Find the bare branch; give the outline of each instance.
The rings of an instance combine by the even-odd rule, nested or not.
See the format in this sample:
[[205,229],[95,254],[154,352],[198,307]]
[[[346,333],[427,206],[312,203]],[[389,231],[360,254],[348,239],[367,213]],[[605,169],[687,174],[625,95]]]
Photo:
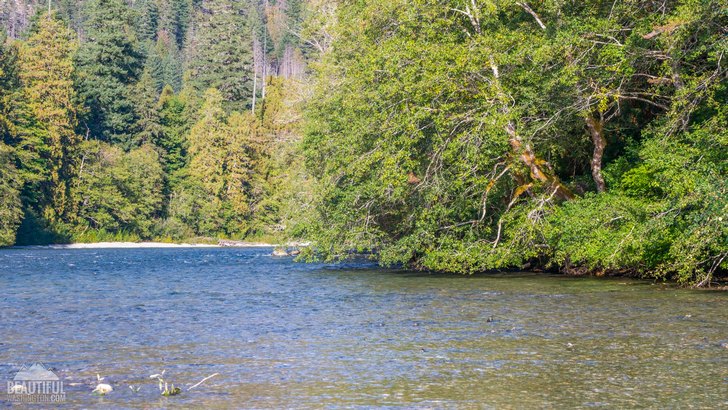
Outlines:
[[537,23],[541,28],[541,29],[546,30],[546,27],[538,15],[534,10],[530,8],[527,3],[523,2],[515,2],[520,6],[527,12],[533,16]]

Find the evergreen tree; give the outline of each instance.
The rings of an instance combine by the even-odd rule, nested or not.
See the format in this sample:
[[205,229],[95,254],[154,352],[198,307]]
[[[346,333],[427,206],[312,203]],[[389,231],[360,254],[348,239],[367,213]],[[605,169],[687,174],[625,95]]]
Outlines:
[[200,119],[192,128],[188,137],[190,161],[189,165],[190,173],[201,180],[206,191],[212,197],[219,198],[223,192],[225,183],[224,178],[224,154],[227,147],[225,136],[225,115],[222,105],[222,94],[215,89],[208,89],[204,96],[204,101],[200,114]]
[[179,48],[183,47],[193,14],[195,0],[171,0],[172,2],[175,21],[174,30],[170,32],[173,33]]
[[165,86],[160,96],[158,105],[159,109],[160,122],[162,127],[161,137],[156,144],[163,150],[162,158],[162,162],[166,172],[170,179],[170,185],[174,186],[177,181],[177,172],[185,166],[187,158],[186,135],[189,129],[187,120],[185,117],[185,102],[183,97],[174,94],[173,89],[169,86]]
[[78,52],[78,87],[80,95],[88,110],[84,122],[93,137],[115,143],[119,143],[127,147],[131,146],[136,122],[135,112],[130,94],[132,90],[131,86],[137,81],[142,70],[144,60],[138,43],[133,33],[132,15],[123,0],[90,0],[85,7],[86,20],[85,25],[87,40]]
[[16,232],[23,214],[20,193],[23,179],[15,166],[15,157],[13,149],[6,143],[11,143],[14,139],[14,126],[12,122],[13,115],[9,112],[12,108],[12,96],[16,93],[19,86],[19,80],[17,74],[17,52],[16,48],[7,43],[4,33],[0,33],[0,197],[3,201],[0,201],[0,246],[14,245]]
[[20,223],[23,214],[22,209],[22,204],[20,198],[20,191],[22,183],[21,177],[14,164],[14,157],[12,148],[0,141],[0,198],[3,198],[0,202],[0,246],[9,246],[15,243],[16,235],[16,231]]
[[140,0],[134,4],[136,15],[136,30],[138,34],[139,42],[152,44],[156,41],[159,25],[160,18],[156,0]]
[[80,32],[82,28],[83,15],[82,11],[83,7],[83,0],[56,0],[52,4],[57,7],[57,13],[58,17],[65,21],[69,28],[76,32]]
[[193,231],[203,235],[243,235],[247,229],[247,221],[249,217],[251,185],[253,178],[252,147],[250,143],[255,134],[255,120],[251,113],[244,114],[234,113],[227,119],[223,107],[222,94],[212,87],[205,94],[198,121],[191,129],[189,135],[189,163],[185,170],[186,179],[176,188],[170,203],[170,216],[188,225]]
[[147,72],[151,77],[157,92],[161,92],[161,91],[165,84],[165,70],[163,58],[160,54],[159,40],[153,44],[149,43],[146,46],[146,58],[142,75]]
[[20,59],[23,96],[29,110],[42,129],[42,139],[25,140],[22,149],[31,151],[43,161],[43,181],[40,186],[45,218],[52,222],[70,216],[68,190],[76,170],[76,148],[80,139],[76,134],[77,118],[76,95],[73,87],[72,76],[74,69],[72,60],[77,48],[74,33],[58,20],[47,15],[40,20],[37,32],[28,39],[21,49]]
[[151,144],[156,144],[160,138],[162,133],[161,121],[158,109],[159,94],[150,70],[148,68],[144,70],[139,81],[134,88],[135,91],[132,99],[136,112],[137,123],[135,128],[137,132],[134,136],[134,145]]
[[181,49],[184,45],[185,39],[191,20],[193,8],[191,0],[159,0],[159,30],[168,33],[170,39],[176,43],[177,48]]
[[251,204],[255,192],[256,180],[260,175],[256,175],[255,162],[258,153],[255,147],[258,131],[257,121],[252,113],[247,111],[243,114],[235,112],[228,117],[225,135],[225,143],[228,148],[224,158],[225,170],[225,188],[224,199],[230,203],[238,227],[229,230],[236,232],[241,232],[246,228],[242,222],[250,218]]
[[196,234],[213,236],[224,232],[225,223],[222,196],[225,184],[224,177],[225,125],[225,115],[222,105],[222,95],[215,89],[209,89],[204,96],[204,102],[199,113],[199,119],[191,129],[188,138],[188,148],[189,162],[183,171],[183,181],[173,192],[169,207],[169,214],[171,218],[187,226]]
[[164,85],[169,85],[177,92],[181,91],[183,80],[183,72],[182,55],[179,50],[177,44],[166,37],[163,37],[159,39],[161,51],[163,72],[163,79]]
[[14,95],[20,87],[20,81],[18,75],[18,54],[17,47],[9,43],[4,32],[0,32],[0,142],[12,143],[13,129],[12,115],[11,111],[13,107]]
[[286,24],[285,33],[283,37],[281,46],[278,49],[283,50],[288,46],[298,46],[300,39],[300,37],[303,16],[304,0],[287,0],[285,12],[286,18]]
[[256,114],[259,121],[257,128],[250,128],[254,132],[246,143],[250,147],[252,170],[250,178],[251,192],[251,230],[257,235],[280,235],[290,238],[300,239],[300,233],[297,228],[309,213],[303,210],[310,198],[306,193],[311,191],[310,180],[307,176],[299,150],[301,126],[302,92],[305,85],[294,80],[281,77],[268,77],[266,85],[266,96]]
[[174,91],[180,91],[182,84],[182,65],[176,43],[171,39],[166,31],[161,31],[154,46],[149,48],[145,67],[150,70],[158,91],[161,92],[165,85],[170,85]]
[[196,24],[191,46],[191,54],[188,59],[189,84],[198,94],[202,94],[207,88],[214,87],[220,91],[226,109],[242,111],[248,107],[252,100],[253,75],[252,33],[246,14],[246,4],[229,0],[205,0],[196,15]]

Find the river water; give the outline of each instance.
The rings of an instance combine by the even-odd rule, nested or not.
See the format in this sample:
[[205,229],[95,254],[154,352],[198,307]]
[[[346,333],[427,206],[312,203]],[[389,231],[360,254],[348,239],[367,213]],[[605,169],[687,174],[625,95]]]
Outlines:
[[[63,380],[67,408],[373,408],[572,408],[577,407],[728,408],[728,348],[720,345],[728,343],[728,293],[676,289],[665,285],[620,279],[567,278],[553,275],[523,274],[460,276],[428,275],[381,269],[367,262],[340,265],[304,264],[269,256],[270,249],[92,249],[74,250],[29,248],[0,250],[0,402],[7,406],[5,380],[12,380],[21,365],[41,361]],[[148,376],[165,370],[165,380],[183,388],[181,395],[162,398],[156,381]],[[115,390],[102,398],[91,394],[98,372]],[[189,392],[185,389],[213,373],[220,373]]]

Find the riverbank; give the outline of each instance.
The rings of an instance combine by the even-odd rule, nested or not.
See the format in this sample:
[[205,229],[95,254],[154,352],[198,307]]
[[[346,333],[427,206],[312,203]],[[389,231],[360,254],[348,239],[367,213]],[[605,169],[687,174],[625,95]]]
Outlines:
[[[116,241],[84,242],[63,244],[29,245],[14,246],[11,248],[26,249],[131,249],[198,248],[274,248],[272,256],[299,256],[301,248],[309,246],[310,242],[290,242],[283,245],[271,243],[220,239],[216,242],[206,238],[202,242],[199,237],[195,239],[177,243],[153,241],[134,242],[130,241]],[[518,269],[505,270],[504,272],[517,272],[530,271],[543,273],[548,272],[569,277],[622,278],[644,279],[644,276],[633,272],[578,269],[577,268],[557,270],[534,266],[529,264]],[[723,291],[728,291],[728,277],[724,276],[721,271],[711,281],[700,286],[691,286],[695,288]],[[426,271],[432,274],[442,274],[448,276],[455,272],[444,272]],[[680,284],[676,281],[667,279],[666,283]],[[416,268],[410,268],[414,271],[426,272]],[[681,284],[684,288],[686,284]]]
[[146,241],[140,242],[122,241],[83,242],[63,244],[33,245],[29,245],[13,246],[16,248],[39,248],[62,249],[125,249],[148,248],[188,248],[201,247],[216,248],[221,247],[226,248],[230,247],[235,248],[296,248],[304,246],[308,246],[308,243],[293,242],[283,245],[264,242],[238,241],[232,240],[218,240],[217,243],[201,242],[182,242],[176,243],[166,242]]
[[130,249],[153,248],[207,248],[230,247],[248,248],[261,247],[274,247],[278,245],[268,243],[236,241],[233,243],[221,240],[217,243],[187,243],[183,242],[179,243],[157,242],[100,242],[59,244],[39,245],[17,246],[15,248],[38,248],[61,249]]
[[117,248],[122,249],[149,248],[175,248],[198,247],[219,247],[219,245],[213,244],[174,243],[152,242],[97,242],[93,243],[81,243],[59,244],[28,246],[28,247],[33,248],[69,249],[113,249]]

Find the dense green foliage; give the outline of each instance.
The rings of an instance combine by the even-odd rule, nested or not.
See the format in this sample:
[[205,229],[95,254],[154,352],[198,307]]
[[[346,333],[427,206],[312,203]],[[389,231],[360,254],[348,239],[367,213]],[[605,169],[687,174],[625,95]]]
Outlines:
[[79,93],[88,109],[87,117],[84,122],[90,134],[109,142],[121,144],[130,148],[135,128],[136,117],[132,99],[130,86],[137,81],[141,73],[143,62],[141,47],[132,31],[133,18],[131,12],[122,0],[91,0],[85,6],[86,19],[84,26],[87,37],[78,54],[78,70],[77,77]]
[[316,95],[308,109],[306,152],[309,167],[321,181],[317,194],[317,217],[308,225],[314,255],[342,259],[352,250],[374,250],[382,262],[448,272],[469,272],[526,266],[556,267],[569,272],[625,272],[673,277],[685,282],[707,282],[720,267],[725,268],[728,249],[726,158],[725,68],[720,64],[726,49],[726,14],[717,1],[650,2],[612,1],[519,3],[511,1],[401,1],[363,1],[339,6],[332,45],[318,66]]
[[[17,48],[3,42],[0,46],[0,199],[0,246],[15,243],[16,231],[23,215],[20,198],[21,178],[14,162],[14,149],[9,145],[17,141],[14,139],[15,129],[12,107],[19,85],[19,79],[17,75]],[[4,35],[0,32],[0,40],[5,40]]]
[[132,232],[144,237],[150,237],[154,220],[162,209],[163,195],[163,170],[154,147],[147,144],[126,153],[120,148],[97,141],[87,141],[80,149],[84,161],[72,193],[74,198],[78,201],[78,226],[99,230]]
[[241,110],[247,108],[252,94],[252,57],[251,32],[246,15],[245,3],[226,0],[206,0],[201,10],[197,12],[195,31],[196,35],[190,45],[191,57],[188,64],[189,76],[188,84],[199,93],[211,87],[215,88],[221,93],[227,108]]
[[16,236],[16,231],[20,223],[23,214],[20,199],[20,176],[13,163],[11,155],[12,152],[8,146],[0,142],[0,198],[2,198],[2,203],[0,206],[0,245],[14,244]]
[[[279,111],[266,108],[287,103],[297,86],[288,80],[260,79],[258,87],[269,82],[270,95],[251,113],[253,91],[253,26],[267,28],[265,20],[253,21],[263,15],[264,2],[221,0],[144,0],[130,4],[122,0],[88,0],[53,4],[50,16],[41,2],[30,2],[28,10],[40,10],[33,16],[18,16],[6,27],[12,38],[0,38],[0,190],[3,200],[0,209],[0,245],[96,240],[185,240],[197,237],[263,238],[281,234],[279,210],[286,196],[271,187],[295,159],[283,162],[271,155],[291,144],[277,135],[292,132],[298,122],[278,119]],[[286,122],[287,126],[273,126],[273,122]]]
[[76,133],[78,108],[76,104],[76,95],[71,77],[73,70],[73,57],[77,47],[73,32],[69,30],[59,21],[50,18],[40,20],[36,31],[20,49],[19,74],[21,80],[23,109],[33,118],[33,129],[20,130],[21,146],[26,156],[21,164],[27,171],[27,180],[34,182],[31,189],[39,196],[42,207],[37,208],[49,221],[54,222],[67,219],[72,212],[69,196],[70,184],[75,172],[75,153],[79,139]]
[[28,10],[41,10],[30,17],[0,3],[0,16],[10,37],[0,46],[0,245],[70,240],[139,239],[181,240],[197,237],[254,238],[309,241],[308,258],[344,259],[354,252],[368,252],[382,263],[426,270],[463,273],[528,267],[576,273],[635,274],[705,285],[728,268],[728,232],[726,71],[724,61],[728,16],[717,0],[633,1],[383,0],[259,0],[87,0],[54,2],[49,16],[40,0],[30,0]]

